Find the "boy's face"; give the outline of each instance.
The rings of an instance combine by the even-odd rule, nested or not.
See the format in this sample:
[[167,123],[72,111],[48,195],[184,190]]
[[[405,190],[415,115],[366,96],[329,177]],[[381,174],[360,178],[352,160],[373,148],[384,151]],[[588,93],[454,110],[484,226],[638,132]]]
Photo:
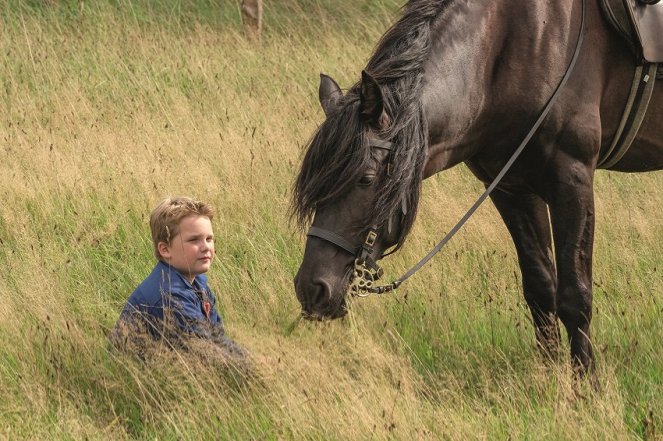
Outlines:
[[213,230],[211,222],[209,218],[205,216],[191,215],[182,219],[179,225],[179,233],[173,237],[170,244],[163,242],[158,243],[158,249],[162,259],[180,272],[192,282],[196,275],[202,274],[210,270],[211,262],[215,254]]

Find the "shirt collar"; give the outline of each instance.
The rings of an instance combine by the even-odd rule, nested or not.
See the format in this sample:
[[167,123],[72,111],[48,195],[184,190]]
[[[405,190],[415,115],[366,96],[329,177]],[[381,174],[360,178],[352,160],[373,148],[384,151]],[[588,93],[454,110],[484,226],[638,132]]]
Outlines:
[[[202,274],[195,276],[194,281],[198,287],[194,287],[189,281],[187,277],[180,273],[180,271],[165,262],[158,260],[157,267],[163,272],[171,275],[171,283],[175,282],[176,285],[179,281],[187,287],[193,289],[205,289],[207,286],[207,277]],[[176,277],[172,277],[172,275],[176,275]]]

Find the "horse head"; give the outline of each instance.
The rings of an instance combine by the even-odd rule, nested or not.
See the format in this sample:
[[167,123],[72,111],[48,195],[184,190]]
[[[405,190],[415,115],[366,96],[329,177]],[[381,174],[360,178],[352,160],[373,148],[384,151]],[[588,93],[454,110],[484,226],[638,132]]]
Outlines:
[[[371,75],[362,71],[362,80],[345,95],[333,79],[321,74],[319,97],[326,118],[311,140],[293,190],[293,213],[302,227],[311,221],[302,263],[294,280],[297,297],[306,316],[315,319],[340,317],[346,314],[346,294],[351,286],[356,286],[357,279],[370,283],[379,278],[381,271],[377,263],[387,249],[401,242],[412,221],[407,215],[407,203],[412,202],[409,192],[403,193],[402,182],[394,182],[402,175],[395,175],[393,162],[398,153],[393,144],[388,103],[381,87]],[[367,274],[357,274],[358,268]]]

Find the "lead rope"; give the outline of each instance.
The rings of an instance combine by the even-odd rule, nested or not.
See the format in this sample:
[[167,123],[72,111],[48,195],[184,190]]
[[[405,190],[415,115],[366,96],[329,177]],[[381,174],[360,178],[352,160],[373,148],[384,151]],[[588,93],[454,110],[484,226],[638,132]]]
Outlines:
[[[380,286],[370,286],[362,290],[366,293],[359,296],[365,297],[371,294],[383,294],[395,290],[405,281],[425,265],[432,257],[436,255],[468,220],[491,193],[501,180],[521,153],[550,111],[553,105],[559,96],[562,89],[568,80],[575,65],[579,54],[585,29],[585,6],[586,0],[582,0],[582,10],[580,30],[577,39],[576,47],[572,58],[563,77],[557,87],[554,93],[548,101],[541,114],[529,132],[509,159],[503,168],[484,192],[460,220],[428,254],[399,278],[389,284]],[[355,270],[358,274],[363,271],[366,272],[364,268],[358,268],[355,264]]]

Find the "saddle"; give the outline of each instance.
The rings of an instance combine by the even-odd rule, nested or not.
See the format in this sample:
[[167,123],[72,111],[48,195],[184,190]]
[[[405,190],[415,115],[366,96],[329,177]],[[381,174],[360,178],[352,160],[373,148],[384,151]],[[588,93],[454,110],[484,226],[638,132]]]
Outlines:
[[663,8],[663,3],[659,3],[659,0],[600,0],[600,5],[607,20],[624,39],[631,49],[638,62],[659,63],[663,62]]
[[610,145],[599,157],[597,167],[608,169],[617,164],[624,155],[635,138],[643,120],[653,91],[655,80],[663,77],[663,73],[658,67],[658,63],[663,63],[663,36],[661,32],[663,28],[663,3],[658,4],[660,0],[599,0],[600,5],[606,19],[624,39],[633,53],[636,67],[628,99],[618,129]]

